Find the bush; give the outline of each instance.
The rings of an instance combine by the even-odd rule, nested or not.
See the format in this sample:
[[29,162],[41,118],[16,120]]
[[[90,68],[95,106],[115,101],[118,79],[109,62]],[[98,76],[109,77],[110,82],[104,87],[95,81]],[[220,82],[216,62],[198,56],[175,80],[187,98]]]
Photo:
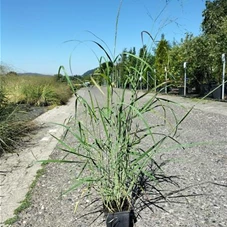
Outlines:
[[9,102],[14,103],[25,103],[30,105],[41,106],[57,105],[66,104],[68,100],[72,95],[71,91],[67,84],[62,82],[56,81],[55,77],[45,76],[47,77],[35,76],[14,76],[6,78],[6,95],[9,100]]
[[13,71],[11,71],[7,73],[6,76],[17,76],[19,75],[15,72]]
[[[30,110],[24,109],[27,105],[37,106],[61,105],[67,103],[68,99],[72,96],[72,92],[67,84],[68,83],[56,81],[54,77],[28,76],[19,76],[11,75],[10,77],[2,75],[0,78],[0,146],[0,155],[6,152],[12,152],[21,142],[23,137],[36,128],[34,124],[30,122],[26,113],[26,112]],[[23,110],[26,114],[21,114]],[[20,105],[25,103],[26,105]]]
[[7,102],[7,100],[4,92],[3,89],[2,90],[0,86],[0,108],[5,106]]
[[24,102],[27,104],[39,106],[43,106],[54,105],[52,104],[58,103],[57,96],[53,89],[50,85],[46,84],[48,85],[42,85],[36,86],[26,85],[22,88],[22,92],[24,96]]
[[23,136],[26,136],[30,132],[36,128],[35,124],[30,122],[27,120],[22,120],[18,119],[17,115],[20,110],[19,106],[14,105],[10,104],[12,105],[1,106],[0,109],[1,114],[0,117],[0,155],[6,152],[12,152],[15,148],[15,147],[19,145]]

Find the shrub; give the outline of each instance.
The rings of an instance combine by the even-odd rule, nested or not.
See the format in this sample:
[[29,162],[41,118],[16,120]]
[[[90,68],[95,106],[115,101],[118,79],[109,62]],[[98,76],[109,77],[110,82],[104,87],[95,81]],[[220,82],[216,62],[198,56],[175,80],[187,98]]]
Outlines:
[[22,92],[24,96],[24,102],[27,104],[39,106],[45,106],[52,105],[58,102],[57,99],[56,93],[54,92],[52,87],[49,84],[45,85],[33,86],[29,84],[27,85],[26,85],[22,88]]
[[18,146],[21,142],[22,137],[28,135],[28,133],[35,129],[36,128],[35,124],[30,122],[27,120],[22,120],[18,119],[17,115],[20,110],[21,109],[17,106],[12,104],[8,104],[8,105],[0,107],[0,113],[1,111],[0,120],[0,155],[6,152],[12,152],[16,146]]
[[0,78],[0,146],[0,155],[5,152],[11,152],[21,143],[23,135],[24,137],[27,134],[37,127],[29,121],[28,117],[23,114],[23,118],[20,111],[24,112],[28,110],[22,109],[25,105],[17,105],[20,104],[25,104],[39,106],[58,105],[62,104],[66,104],[72,93],[67,83],[59,82],[54,79],[54,77],[28,76],[16,76],[12,75],[9,77],[2,75]]
[[54,105],[58,105],[67,103],[68,99],[71,97],[72,93],[70,89],[67,84],[62,82],[56,81],[54,77],[46,76],[47,77],[35,76],[14,76],[16,77],[11,76],[6,78],[6,95],[10,103],[25,103],[30,105],[43,106]]

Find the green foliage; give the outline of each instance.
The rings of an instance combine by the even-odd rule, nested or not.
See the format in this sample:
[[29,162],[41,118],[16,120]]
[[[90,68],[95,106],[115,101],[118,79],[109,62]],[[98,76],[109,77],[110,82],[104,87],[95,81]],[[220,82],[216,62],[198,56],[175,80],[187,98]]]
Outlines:
[[19,218],[17,215],[13,217],[6,220],[4,223],[6,226],[10,226],[19,220]]
[[168,41],[163,38],[162,38],[160,42],[158,44],[157,48],[155,52],[156,53],[155,58],[155,67],[157,75],[157,80],[158,84],[160,84],[164,82],[166,82],[165,79],[165,69],[168,70],[169,70],[169,63],[170,61],[169,56],[170,46],[168,42]]
[[67,81],[65,77],[61,74],[55,74],[54,77],[57,82],[66,82]]
[[210,56],[210,51],[212,47],[211,44],[208,39],[204,36],[192,37],[194,36],[187,36],[183,46],[184,50],[184,58],[187,63],[188,69],[187,68],[188,73],[196,83],[196,84],[200,84],[207,83],[212,80],[212,67],[213,59],[211,55]]
[[[148,73],[151,77],[151,72],[153,72],[154,58],[154,56],[147,50],[147,46],[145,45],[139,50],[139,54],[137,57],[135,47],[131,48],[128,52],[126,48],[125,48],[119,57],[118,62],[116,65],[116,72],[117,72],[115,80],[117,87],[124,87],[125,82],[127,81],[126,87],[128,88],[131,87],[130,80],[129,82],[128,77],[132,77],[137,76],[139,79],[140,77],[142,82],[138,83],[138,87],[147,87],[147,77]],[[140,71],[134,69],[140,67],[140,65],[145,67],[144,70],[140,70]],[[154,88],[153,80],[148,81],[150,82],[149,86],[151,89],[152,85]],[[141,60],[141,59],[147,63],[147,64],[143,64]],[[148,64],[150,67],[147,67]]]
[[41,176],[45,173],[45,169],[44,168],[37,170],[36,176],[34,180],[30,186],[29,189],[29,191],[27,192],[24,200],[20,202],[20,206],[16,209],[14,211],[14,215],[17,215],[21,213],[21,212],[29,207],[30,207],[31,203],[32,196],[32,192],[38,181]]
[[227,18],[227,1],[225,0],[215,0],[213,1],[206,1],[206,8],[203,12],[203,16],[202,29],[205,35],[206,34],[217,34],[222,30],[223,22],[224,24]]
[[223,0],[215,0],[213,1],[206,1],[206,8],[203,12],[203,17],[202,28],[204,33],[204,37],[207,41],[208,45],[208,50],[210,59],[209,63],[215,77],[216,81],[221,82],[222,69],[222,65],[221,56],[223,53],[227,53],[227,1]]
[[19,120],[17,117],[18,112],[19,113],[20,109],[18,106],[8,103],[8,100],[6,94],[4,78],[1,75],[0,80],[0,132],[0,155],[4,153],[5,152],[12,152],[13,149],[18,145],[21,140],[21,137],[25,136],[29,132],[35,128],[35,125],[23,120]]
[[[171,73],[180,79],[179,82],[183,83],[183,77],[184,73],[183,68],[183,63],[187,61],[187,76],[189,80],[188,85],[197,89],[197,92],[201,92],[200,88],[202,84],[221,83],[222,68],[222,64],[221,57],[222,53],[227,53],[227,38],[223,38],[219,43],[219,37],[220,33],[216,35],[207,35],[203,34],[194,38],[192,34],[187,34],[182,44],[180,44],[173,47],[170,52],[170,69]],[[227,30],[224,29],[226,22],[223,25],[223,32]]]
[[[187,68],[188,86],[195,87],[198,93],[202,92],[201,89],[201,85],[206,84],[211,88],[211,84],[216,83],[221,84],[222,68],[221,54],[227,53],[227,1],[223,0],[215,0],[213,1],[206,1],[206,8],[203,12],[203,20],[202,24],[203,34],[194,38],[192,34],[187,34],[180,44],[176,45],[176,44],[170,49],[169,54],[169,60],[170,66],[169,70],[176,80],[179,85],[183,83],[183,76],[184,74],[183,63],[187,61]],[[160,59],[161,63],[165,58],[164,53]],[[159,61],[156,55],[156,62],[160,62]],[[163,70],[164,66],[159,66]]]
[[1,108],[5,107],[7,103],[7,100],[4,87],[4,82],[2,77],[0,75],[0,111],[1,109]]
[[20,144],[21,140],[22,137],[28,135],[29,133],[30,132],[36,128],[36,126],[32,123],[25,120],[21,120],[17,118],[18,113],[20,112],[20,108],[18,106],[12,105],[7,105],[5,106],[0,108],[1,115],[0,116],[0,155],[3,153],[7,152],[11,152]]
[[15,72],[13,71],[12,71],[9,72],[5,75],[8,76],[14,76],[12,77],[17,76],[19,75]]
[[185,61],[185,57],[184,50],[182,46],[183,45],[174,45],[171,49],[169,53],[169,60],[170,58],[169,66],[169,70],[170,72],[174,77],[173,85],[178,86],[183,86],[183,62]]
[[25,103],[31,105],[41,106],[58,105],[67,103],[67,100],[71,97],[72,93],[69,86],[61,81],[56,81],[56,77],[32,76],[19,76],[15,77],[5,77],[5,88],[6,96],[11,103]]
[[40,85],[35,87],[28,84],[29,85],[25,85],[22,90],[22,94],[24,95],[24,102],[31,105],[42,106],[52,105],[55,103],[57,103],[57,98],[51,86],[47,84],[48,85]]
[[36,174],[36,176],[34,180],[30,186],[29,189],[29,191],[27,192],[24,200],[20,202],[20,206],[16,209],[14,210],[14,214],[15,216],[6,220],[4,223],[6,225],[11,225],[18,221],[20,219],[19,215],[21,212],[29,207],[30,207],[31,203],[32,196],[32,192],[37,183],[39,178],[44,174],[45,174],[45,169],[43,168],[39,170],[38,170]]
[[[122,89],[117,89],[113,86],[118,75],[119,57],[121,64],[123,55],[105,62],[104,67],[100,67],[97,73],[105,82],[106,86],[103,88],[92,78],[95,88],[87,89],[88,99],[76,93],[76,117],[73,122],[72,126],[62,125],[66,130],[67,134],[71,134],[75,140],[75,146],[71,146],[63,140],[56,138],[59,142],[59,146],[66,154],[65,158],[58,160],[43,160],[44,163],[52,162],[63,163],[78,163],[81,169],[77,176],[73,185],[67,192],[81,188],[84,196],[89,196],[94,190],[101,199],[106,212],[113,212],[125,210],[129,210],[135,208],[136,201],[142,203],[141,207],[152,206],[143,196],[147,194],[152,194],[155,198],[164,198],[158,188],[160,183],[168,181],[172,182],[171,178],[167,179],[157,164],[154,160],[154,156],[162,147],[166,143],[172,141],[180,147],[174,138],[178,127],[185,117],[178,119],[175,115],[174,111],[165,100],[159,98],[155,95],[149,95],[150,91],[143,93],[139,93],[137,89],[139,85],[141,75],[148,71],[152,71],[152,67],[146,60],[147,51],[143,51],[141,57],[135,55],[131,53],[126,53],[127,60],[124,64],[124,69],[126,73],[124,75],[125,80],[122,84]],[[137,62],[135,66],[128,64],[129,57]],[[176,119],[172,123],[166,116],[167,112],[171,113],[171,119]],[[149,146],[144,146],[143,143],[146,138],[150,141]],[[152,123],[148,123],[147,117],[155,119]],[[97,98],[94,92],[101,92]],[[127,88],[129,83],[131,87],[130,91]],[[70,160],[70,155],[75,156]]]
[[29,122],[29,119],[21,118],[22,112],[26,112],[25,105],[19,105],[23,104],[40,106],[57,105],[62,104],[66,104],[68,100],[72,95],[72,92],[69,86],[65,83],[55,81],[54,77],[25,76],[6,76],[2,75],[0,78],[0,146],[0,154],[7,152],[13,152],[16,147],[21,143],[23,137],[28,135],[31,131],[37,128],[33,123]]

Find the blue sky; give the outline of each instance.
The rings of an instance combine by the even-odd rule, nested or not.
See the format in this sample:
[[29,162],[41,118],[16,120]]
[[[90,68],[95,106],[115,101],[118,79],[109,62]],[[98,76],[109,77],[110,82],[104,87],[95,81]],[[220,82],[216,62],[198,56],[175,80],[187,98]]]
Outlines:
[[[14,70],[20,72],[33,72],[47,74],[56,74],[60,65],[64,65],[69,73],[69,61],[70,55],[73,74],[81,74],[90,69],[97,67],[98,63],[97,57],[103,56],[102,51],[89,40],[94,40],[100,42],[104,45],[97,37],[103,40],[114,55],[114,44],[116,17],[120,4],[120,0],[1,0],[1,62],[10,66]],[[165,38],[171,42],[174,40],[179,41],[184,37],[186,32],[192,32],[195,36],[201,33],[202,12],[205,8],[205,0],[169,0],[166,6],[166,0],[124,0],[121,8],[119,20],[117,37],[116,54],[118,54],[125,48],[129,49],[135,46],[137,51],[142,46],[141,35],[141,31],[146,30],[158,41],[162,33],[165,34]],[[151,41],[145,36],[144,41],[148,46],[152,45]]]

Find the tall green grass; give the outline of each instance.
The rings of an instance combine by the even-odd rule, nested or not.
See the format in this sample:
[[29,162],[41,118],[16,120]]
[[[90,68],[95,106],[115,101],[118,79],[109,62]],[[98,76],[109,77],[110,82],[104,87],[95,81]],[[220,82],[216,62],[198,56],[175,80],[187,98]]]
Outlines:
[[20,120],[17,116],[20,110],[19,106],[17,106],[13,104],[8,103],[8,101],[4,92],[4,89],[1,83],[0,90],[0,155],[6,152],[10,152],[11,151],[19,145],[21,141],[21,138],[35,128],[34,124],[24,120]]
[[30,135],[28,134],[36,128],[37,128],[35,124],[26,120],[25,119],[21,120],[17,118],[17,114],[20,110],[19,108],[14,106],[15,105],[9,105],[5,107],[6,108],[0,107],[1,116],[0,114],[0,155],[7,152],[11,152],[23,142],[22,138],[25,136]]
[[[73,146],[62,139],[56,138],[59,143],[59,148],[63,150],[66,154],[63,159],[57,160],[46,160],[40,161],[46,163],[50,162],[65,163],[77,163],[80,168],[76,176],[73,184],[66,192],[79,189],[83,192],[80,197],[84,198],[88,197],[94,192],[97,199],[91,202],[97,212],[113,213],[121,211],[126,211],[135,210],[139,213],[143,209],[148,208],[152,210],[154,206],[160,207],[156,205],[158,200],[167,200],[168,195],[162,190],[162,183],[174,184],[173,178],[162,172],[161,164],[157,164],[154,158],[156,153],[162,149],[169,150],[164,145],[170,143],[176,145],[181,148],[181,146],[175,138],[176,133],[180,124],[191,111],[179,117],[176,116],[173,106],[177,104],[173,103],[169,106],[169,101],[158,97],[156,93],[151,94],[151,89],[143,93],[138,91],[141,79],[146,74],[147,70],[153,71],[152,67],[144,56],[139,56],[128,52],[116,56],[116,48],[118,20],[120,12],[122,0],[116,18],[115,41],[113,55],[103,40],[96,41],[92,41],[94,45],[102,50],[104,55],[98,58],[99,68],[96,73],[91,79],[96,88],[87,88],[87,97],[74,92],[76,96],[76,117],[73,122],[73,126],[63,125],[67,133],[71,134],[76,143]],[[137,62],[135,66],[124,64],[122,65],[125,79],[122,83],[121,89],[115,89],[119,75],[118,72],[118,62],[122,59],[123,55],[127,55]],[[104,81],[105,86],[101,87],[95,77],[96,76]],[[66,78],[71,82],[63,67],[61,67],[62,71],[66,74]],[[149,140],[149,146],[144,146],[145,142]],[[101,208],[97,205],[97,201],[101,201]],[[142,32],[141,37],[145,33],[152,37],[148,32]],[[147,118],[154,119],[151,123]],[[96,97],[97,92],[101,93]],[[80,201],[79,198],[76,208]],[[130,90],[127,89],[130,84]]]
[[[73,184],[66,192],[77,189],[84,191],[82,197],[88,196],[94,192],[102,203],[102,207],[100,210],[106,213],[112,213],[123,211],[135,210],[138,212],[148,207],[152,210],[155,205],[156,200],[164,200],[169,196],[162,192],[161,186],[165,183],[174,184],[174,180],[171,176],[167,176],[162,171],[161,165],[157,164],[154,158],[156,153],[162,149],[169,150],[164,146],[167,144],[173,144],[182,149],[180,144],[175,138],[176,133],[180,124],[191,111],[186,112],[183,116],[176,116],[174,106],[179,107],[177,103],[173,103],[167,100],[159,98],[156,93],[149,90],[144,93],[138,91],[141,76],[148,70],[152,70],[152,66],[144,59],[136,55],[125,52],[138,62],[135,68],[124,64],[125,74],[125,79],[121,89],[114,88],[118,78],[117,63],[122,56],[119,56],[111,58],[107,51],[101,44],[94,41],[94,44],[99,46],[103,50],[105,55],[100,58],[98,76],[102,78],[105,82],[104,88],[98,84],[94,77],[90,78],[95,86],[91,88],[87,88],[87,95],[83,96],[76,92],[76,117],[73,122],[73,126],[63,125],[67,133],[71,135],[76,142],[73,146],[62,139],[55,138],[59,141],[59,146],[66,154],[62,160],[45,160],[42,162],[79,163],[80,169]],[[149,146],[143,145],[149,140]],[[65,67],[60,67],[63,71]],[[97,211],[101,207],[96,207]],[[100,67],[105,64],[106,67]],[[130,83],[130,89],[127,88]],[[150,122],[148,119],[154,119]],[[96,204],[97,200],[92,202]]]
[[[68,83],[59,82],[53,77],[29,76],[9,76],[1,75],[0,78],[0,155],[6,152],[10,152],[14,150],[22,141],[22,137],[26,136],[33,130],[37,127],[30,121],[30,117],[26,117],[26,114],[21,114],[22,110],[24,113],[24,106],[53,106],[57,105],[66,104],[68,100],[72,95],[72,92],[67,84]],[[19,105],[21,104],[27,104],[25,105]]]
[[[141,78],[146,82],[145,73],[155,71],[146,57],[126,52],[116,56],[115,52],[116,48],[118,18],[121,6],[119,8],[116,23],[115,43],[113,54],[109,50],[101,39],[92,42],[102,50],[104,55],[99,58],[99,69],[91,79],[96,88],[87,88],[87,95],[74,92],[76,96],[76,117],[71,125],[62,125],[67,133],[71,135],[70,143],[61,138],[57,138],[61,150],[65,152],[65,156],[61,159],[53,160],[40,160],[40,162],[47,163],[55,162],[68,164],[76,162],[76,175],[72,185],[65,193],[76,190],[76,194],[81,193],[75,207],[76,211],[80,202],[88,197],[91,201],[87,208],[92,204],[92,213],[99,212],[111,213],[134,210],[139,215],[141,211],[147,208],[153,211],[154,207],[164,210],[159,202],[170,202],[178,197],[188,197],[180,194],[184,189],[178,188],[177,176],[171,176],[162,169],[166,162],[157,163],[155,159],[158,152],[167,152],[172,149],[183,149],[184,147],[177,139],[177,133],[180,125],[190,113],[193,108],[185,112],[180,116],[175,112],[176,108],[183,107],[179,104],[159,97],[156,89],[167,86],[167,82],[143,93],[137,90],[140,86]],[[118,65],[124,55],[128,55],[138,63],[134,66],[123,64],[123,72],[121,76],[125,78],[120,89],[114,88],[119,78]],[[169,184],[176,186],[176,190],[167,193],[165,186]],[[105,86],[100,86],[96,78],[104,82]],[[66,74],[66,78],[71,82],[63,67],[59,68]],[[146,34],[153,40],[151,35],[147,32],[142,32],[141,35]],[[91,198],[93,193],[95,198]]]
[[11,76],[4,78],[5,84],[5,94],[8,99],[10,103],[23,103],[31,105],[39,106],[43,106],[56,105],[66,104],[69,98],[71,97],[72,93],[69,87],[66,83],[56,81],[55,77],[27,76]]

